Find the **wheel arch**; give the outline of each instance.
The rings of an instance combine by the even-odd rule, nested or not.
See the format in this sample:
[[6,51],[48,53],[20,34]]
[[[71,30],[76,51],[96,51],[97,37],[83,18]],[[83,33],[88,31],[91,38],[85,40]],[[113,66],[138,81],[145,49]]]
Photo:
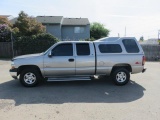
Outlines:
[[111,74],[117,69],[122,68],[124,68],[130,72],[132,72],[132,68],[130,64],[122,63],[118,63],[120,64],[116,64],[112,67]]
[[25,69],[36,69],[40,74],[41,76],[42,74],[40,68],[36,65],[21,65],[23,66],[19,66],[18,69],[17,75],[18,75]]

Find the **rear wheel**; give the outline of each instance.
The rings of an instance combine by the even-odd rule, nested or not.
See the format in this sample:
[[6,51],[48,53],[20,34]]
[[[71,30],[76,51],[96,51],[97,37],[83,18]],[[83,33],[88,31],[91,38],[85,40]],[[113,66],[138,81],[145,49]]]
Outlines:
[[129,71],[124,68],[119,68],[115,70],[112,74],[112,78],[113,82],[117,85],[124,85],[128,83],[130,79],[130,75]]
[[23,86],[28,87],[32,87],[36,86],[39,82],[41,78],[39,73],[38,70],[32,69],[26,69],[22,71],[20,75],[20,81]]

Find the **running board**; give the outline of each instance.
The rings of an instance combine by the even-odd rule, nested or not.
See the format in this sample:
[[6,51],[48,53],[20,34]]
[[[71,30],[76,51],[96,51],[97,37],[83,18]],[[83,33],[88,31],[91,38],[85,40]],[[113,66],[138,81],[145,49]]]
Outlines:
[[91,78],[89,77],[57,77],[51,78],[51,77],[47,79],[48,82],[55,81],[72,81],[85,80],[91,80]]

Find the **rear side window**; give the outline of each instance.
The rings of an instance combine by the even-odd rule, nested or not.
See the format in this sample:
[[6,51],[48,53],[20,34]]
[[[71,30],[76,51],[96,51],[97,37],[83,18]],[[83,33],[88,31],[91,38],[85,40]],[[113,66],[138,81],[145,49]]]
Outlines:
[[126,39],[122,41],[124,45],[127,52],[130,53],[138,53],[139,51],[139,49],[135,41],[136,40],[130,39]]
[[122,51],[121,46],[118,44],[100,44],[99,47],[100,52],[103,53],[121,53]]
[[77,43],[76,45],[77,55],[79,56],[86,55],[90,55],[90,51],[89,44],[87,43]]

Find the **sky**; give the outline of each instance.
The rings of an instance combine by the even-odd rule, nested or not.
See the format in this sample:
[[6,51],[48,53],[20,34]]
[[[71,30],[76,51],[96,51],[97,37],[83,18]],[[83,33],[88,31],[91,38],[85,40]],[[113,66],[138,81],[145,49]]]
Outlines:
[[[0,15],[12,15],[13,17],[17,17],[19,12],[23,10],[26,13],[30,16],[44,16],[42,15],[49,16],[60,16],[78,18],[88,18],[90,22],[90,23],[95,22],[99,22],[104,25],[106,26],[104,27],[110,30],[110,37],[117,37],[119,33],[120,38],[121,37],[125,36],[131,37],[135,37],[139,40],[140,37],[143,36],[145,40],[152,38],[158,38],[158,30],[160,30],[160,0],[0,0]],[[125,31],[126,28],[126,33]]]

